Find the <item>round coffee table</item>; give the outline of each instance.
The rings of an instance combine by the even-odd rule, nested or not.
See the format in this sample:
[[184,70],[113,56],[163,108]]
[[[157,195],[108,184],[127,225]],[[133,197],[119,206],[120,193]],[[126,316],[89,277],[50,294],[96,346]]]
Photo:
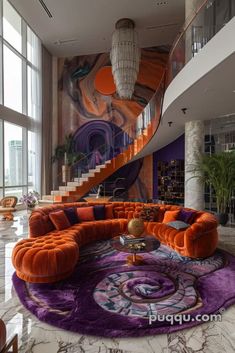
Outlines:
[[130,244],[125,245],[121,244],[120,241],[120,237],[118,236],[114,237],[111,241],[111,244],[113,248],[121,252],[129,253],[133,255],[127,255],[127,264],[130,265],[138,265],[143,264],[144,261],[142,256],[137,255],[137,254],[142,253],[147,253],[155,250],[159,248],[161,244],[155,237],[151,236],[147,235],[149,236],[145,236],[145,238],[144,242],[146,245],[145,247],[140,249],[132,248],[128,245]]

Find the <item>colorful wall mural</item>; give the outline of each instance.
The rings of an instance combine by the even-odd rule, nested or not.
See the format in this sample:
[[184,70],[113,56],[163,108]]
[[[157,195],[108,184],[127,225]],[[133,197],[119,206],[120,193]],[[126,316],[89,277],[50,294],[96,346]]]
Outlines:
[[[166,47],[155,47],[141,50],[141,55],[140,70],[136,84],[134,93],[131,101],[120,100],[113,88],[110,78],[110,59],[108,53],[101,54],[58,59],[58,72],[59,76],[58,89],[58,139],[59,143],[63,143],[65,135],[72,133],[75,138],[75,142],[77,150],[92,155],[93,151],[97,155],[96,149],[102,145],[106,145],[106,151],[99,150],[101,156],[105,161],[120,152],[125,145],[126,141],[130,141],[133,137],[131,126],[135,123],[136,119],[147,104],[155,92],[161,80],[167,61],[169,49]],[[137,176],[131,178],[133,188],[128,182],[129,192],[133,198],[143,197],[144,198],[149,198],[152,191],[149,188],[149,183],[143,186],[143,178],[147,164],[144,160],[136,163]],[[118,138],[114,136],[118,134]]]

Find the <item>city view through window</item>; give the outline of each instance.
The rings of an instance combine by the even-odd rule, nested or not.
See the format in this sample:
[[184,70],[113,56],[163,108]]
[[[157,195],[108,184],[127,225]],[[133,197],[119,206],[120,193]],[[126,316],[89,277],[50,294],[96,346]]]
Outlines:
[[[0,17],[0,23],[3,30],[0,34],[0,50],[3,54],[0,58],[0,84],[0,91],[4,93],[0,95],[0,102],[2,106],[7,111],[6,118],[2,114],[0,121],[0,198],[11,195],[19,198],[25,193],[31,190],[36,190],[40,192],[40,166],[39,159],[41,146],[40,141],[41,109],[41,42],[24,20],[17,12],[7,0],[2,0],[3,6],[3,11]],[[10,109],[13,111],[14,119],[11,119]]]

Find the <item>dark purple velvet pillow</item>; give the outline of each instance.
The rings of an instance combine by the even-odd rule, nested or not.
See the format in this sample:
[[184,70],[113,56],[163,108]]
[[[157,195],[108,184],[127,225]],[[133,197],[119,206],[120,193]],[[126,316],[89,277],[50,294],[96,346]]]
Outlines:
[[71,225],[73,225],[77,223],[79,223],[79,219],[75,208],[71,207],[69,208],[65,208],[64,211]]
[[184,222],[188,224],[192,224],[195,214],[196,216],[196,211],[187,211],[183,209],[181,209],[177,217],[177,220]]
[[105,206],[103,205],[94,205],[94,214],[95,220],[104,220],[105,218]]

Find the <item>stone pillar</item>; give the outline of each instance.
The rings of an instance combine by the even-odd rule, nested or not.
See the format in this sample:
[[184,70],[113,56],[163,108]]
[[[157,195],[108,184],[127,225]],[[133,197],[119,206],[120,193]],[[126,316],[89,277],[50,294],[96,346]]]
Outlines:
[[205,0],[185,0],[185,16],[186,20],[193,16],[193,15],[199,7],[204,1]]
[[185,124],[185,207],[192,208],[198,210],[204,210],[204,184],[197,178],[191,178],[194,176],[193,169],[199,158],[202,153],[204,153],[204,138],[205,134],[204,129],[204,121],[190,121]]
[[[202,4],[205,0],[185,0],[185,22],[188,23],[192,18],[195,14],[198,9]],[[185,54],[186,64],[192,57],[192,27],[190,26],[187,30],[185,36]],[[195,26],[199,26],[203,24],[203,22],[201,22],[201,19],[199,15],[195,20],[194,18],[193,25]]]

